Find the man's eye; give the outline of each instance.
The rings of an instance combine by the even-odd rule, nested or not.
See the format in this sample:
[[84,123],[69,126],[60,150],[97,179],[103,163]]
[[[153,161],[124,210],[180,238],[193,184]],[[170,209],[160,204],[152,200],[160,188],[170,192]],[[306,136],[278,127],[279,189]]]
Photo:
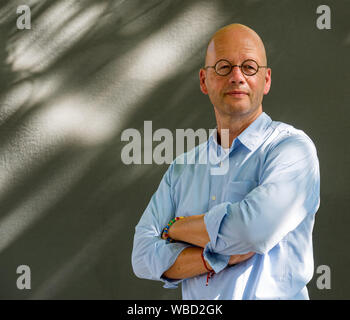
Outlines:
[[254,66],[248,65],[244,65],[244,68],[250,70],[255,70]]

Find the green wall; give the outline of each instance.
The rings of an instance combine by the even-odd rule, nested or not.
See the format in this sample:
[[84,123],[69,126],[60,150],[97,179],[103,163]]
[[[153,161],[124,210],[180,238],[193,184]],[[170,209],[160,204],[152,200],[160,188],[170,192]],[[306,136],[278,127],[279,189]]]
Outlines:
[[[350,242],[347,184],[349,180],[349,66],[350,48],[349,1],[296,1],[220,0],[216,1],[66,0],[0,1],[0,299],[181,299],[181,290],[164,290],[161,283],[137,279],[131,269],[131,254],[134,228],[167,167],[155,164],[125,165],[121,160],[121,150],[126,143],[121,141],[121,133],[128,128],[143,130],[144,121],[151,120],[154,129],[167,128],[174,132],[178,128],[215,128],[214,114],[208,98],[199,91],[198,71],[203,62],[205,46],[210,37],[219,27],[235,22],[245,24],[257,31],[265,43],[272,72],[272,89],[263,102],[264,111],[275,120],[286,122],[304,131],[313,139],[318,151],[321,173],[321,202],[314,229],[314,250],[315,266],[328,265],[331,270],[331,289],[318,290],[316,272],[308,287],[311,299],[350,299],[350,282],[347,272],[350,261],[348,246]],[[16,8],[23,4],[31,6],[31,30],[18,30]],[[31,270],[31,290],[19,290],[16,285],[17,277],[16,270],[19,265],[28,265]],[[331,30],[318,30],[316,8],[327,3],[331,9]]]

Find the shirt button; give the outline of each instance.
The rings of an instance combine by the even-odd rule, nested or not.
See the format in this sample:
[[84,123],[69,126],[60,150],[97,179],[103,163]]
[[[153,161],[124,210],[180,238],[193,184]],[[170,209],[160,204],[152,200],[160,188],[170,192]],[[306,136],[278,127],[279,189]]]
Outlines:
[[216,200],[216,196],[214,194],[212,197],[213,202],[214,201]]

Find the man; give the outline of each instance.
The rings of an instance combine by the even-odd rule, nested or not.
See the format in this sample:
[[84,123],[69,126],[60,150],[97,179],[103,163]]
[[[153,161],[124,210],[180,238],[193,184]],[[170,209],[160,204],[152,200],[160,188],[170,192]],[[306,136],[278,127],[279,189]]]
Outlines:
[[[262,99],[269,91],[271,83],[271,71],[268,67],[263,42],[253,30],[240,24],[232,24],[217,31],[210,41],[207,49],[205,65],[199,72],[201,92],[208,95],[213,105],[218,128],[205,143],[200,145],[188,153],[189,157],[204,150],[215,160],[206,165],[200,164],[179,164],[175,161],[170,166],[136,227],[132,263],[135,274],[141,278],[164,281],[166,288],[176,288],[181,281],[183,299],[309,299],[306,283],[312,279],[313,271],[312,232],[315,214],[319,206],[319,168],[315,146],[304,132],[284,123],[272,121],[270,117],[262,111]],[[226,174],[212,174],[213,167],[220,168],[225,161],[229,165]],[[170,220],[181,216],[185,217],[172,223],[165,229]]]

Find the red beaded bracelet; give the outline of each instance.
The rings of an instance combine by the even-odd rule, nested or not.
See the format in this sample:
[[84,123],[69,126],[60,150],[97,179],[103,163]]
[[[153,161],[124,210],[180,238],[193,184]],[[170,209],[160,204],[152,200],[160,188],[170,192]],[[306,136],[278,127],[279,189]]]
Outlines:
[[164,227],[162,234],[162,238],[163,236],[167,239],[165,240],[169,242],[174,242],[174,240],[170,238],[168,233],[169,231],[170,226],[176,222],[177,221],[184,218],[185,217],[181,216],[179,217],[175,217],[174,219],[170,220],[170,221],[165,228]]
[[206,282],[206,286],[208,286],[209,279],[215,274],[215,271],[214,270],[210,270],[207,266],[203,255],[204,248],[201,253],[201,257],[204,265],[207,270],[208,270]]

